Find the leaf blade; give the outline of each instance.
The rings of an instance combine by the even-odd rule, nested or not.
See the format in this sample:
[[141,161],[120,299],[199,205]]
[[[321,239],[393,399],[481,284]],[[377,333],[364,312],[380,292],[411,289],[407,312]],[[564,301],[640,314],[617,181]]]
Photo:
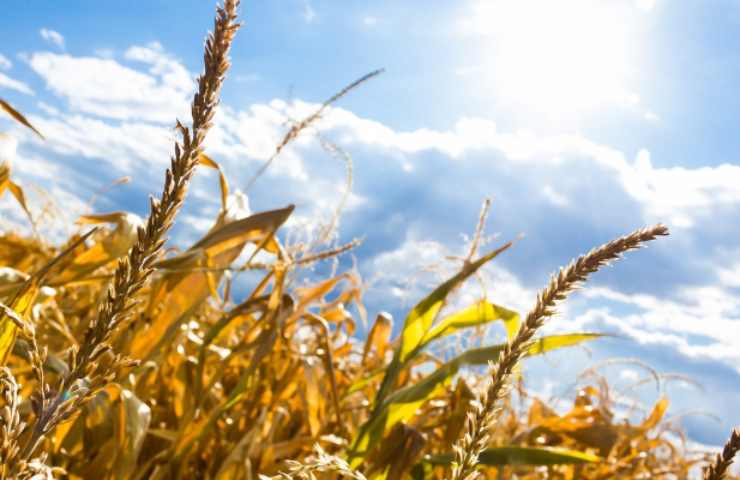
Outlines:
[[8,103],[4,100],[0,98],[0,108],[13,118],[15,120],[30,129],[37,134],[40,138],[45,140],[45,137],[19,112],[15,109]]
[[[479,464],[490,466],[517,465],[530,465],[543,466],[550,465],[595,463],[601,461],[601,457],[584,452],[566,449],[549,447],[531,447],[505,446],[485,449],[479,456]],[[451,453],[425,457],[424,461],[436,465],[450,465],[455,456]]]

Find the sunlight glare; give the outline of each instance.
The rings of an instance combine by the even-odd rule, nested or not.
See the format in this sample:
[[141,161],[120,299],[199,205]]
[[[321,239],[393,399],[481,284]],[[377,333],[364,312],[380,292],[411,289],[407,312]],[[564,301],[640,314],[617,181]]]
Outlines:
[[625,88],[630,73],[628,53],[630,36],[618,2],[591,0],[569,0],[558,2],[547,0],[485,0],[477,3],[474,24],[469,26],[492,40],[488,47],[490,63],[484,67],[496,90],[505,99],[552,115],[594,108],[609,103],[613,104],[632,105],[639,102],[638,96]]

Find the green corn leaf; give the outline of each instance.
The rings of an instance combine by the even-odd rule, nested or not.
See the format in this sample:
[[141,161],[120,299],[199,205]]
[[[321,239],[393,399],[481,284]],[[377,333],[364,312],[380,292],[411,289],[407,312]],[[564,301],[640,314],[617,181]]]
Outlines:
[[419,353],[422,342],[428,334],[437,315],[444,305],[448,295],[487,262],[491,260],[510,247],[513,243],[509,242],[501,247],[483,256],[475,262],[466,265],[454,276],[435,289],[434,291],[415,306],[405,320],[401,336],[401,345],[395,353],[392,361],[387,370],[380,388],[376,397],[376,406],[384,399],[395,384],[397,377],[409,360]]
[[[358,446],[370,447],[382,437],[383,433],[389,429],[398,422],[410,419],[425,402],[443,390],[445,386],[463,366],[485,365],[489,362],[498,360],[500,352],[505,348],[505,343],[468,350],[444,364],[416,384],[397,390],[388,396],[379,409],[378,413],[369,424],[367,428],[367,443]],[[535,340],[529,349],[527,356],[539,355],[549,351],[572,346],[604,336],[596,333],[577,333],[548,336]]]
[[[458,356],[447,362],[416,384],[397,390],[386,398],[385,405],[392,409],[395,404],[405,404],[422,402],[431,397],[435,391],[454,376],[462,366],[486,365],[491,361],[497,361],[500,353],[505,347],[504,343],[495,345],[467,350]],[[540,355],[546,352],[575,345],[604,336],[603,334],[593,333],[577,333],[542,337],[534,341],[528,351],[528,356]],[[391,418],[397,416],[392,414]]]
[[374,371],[364,377],[359,379],[350,385],[345,394],[345,396],[351,395],[351,394],[361,390],[370,383],[375,380],[381,378],[386,369],[382,368]]
[[[362,460],[361,455],[378,440],[379,430],[377,425],[386,423],[381,418],[380,405],[395,385],[399,375],[409,360],[420,351],[420,345],[431,329],[437,315],[444,305],[449,294],[485,264],[513,245],[511,241],[488,253],[472,263],[466,263],[458,273],[439,286],[429,295],[415,306],[405,320],[403,329],[401,333],[401,343],[386,371],[375,399],[375,407],[369,420],[361,427],[350,448],[350,458],[354,467]],[[371,440],[369,429],[375,429]]]
[[482,300],[469,306],[462,310],[444,318],[439,323],[429,330],[422,340],[420,347],[423,348],[432,341],[452,334],[463,329],[488,323],[499,320],[503,322],[506,329],[508,338],[512,338],[516,333],[519,327],[520,321],[520,317],[518,313],[501,306]]
[[[567,449],[543,447],[539,448],[529,447],[506,446],[486,449],[479,455],[479,464],[490,466],[515,465],[535,465],[540,466],[566,464],[575,464],[592,463],[602,461],[601,457],[586,453]],[[448,465],[453,462],[454,456],[451,452],[446,454],[426,456],[424,462],[436,465]]]
[[466,265],[454,276],[435,289],[432,293],[416,305],[406,319],[401,336],[401,343],[399,359],[402,364],[411,357],[412,352],[416,351],[430,329],[435,318],[444,305],[448,295],[487,262],[491,260],[510,247],[513,243],[509,242],[503,246],[483,256],[475,262]]

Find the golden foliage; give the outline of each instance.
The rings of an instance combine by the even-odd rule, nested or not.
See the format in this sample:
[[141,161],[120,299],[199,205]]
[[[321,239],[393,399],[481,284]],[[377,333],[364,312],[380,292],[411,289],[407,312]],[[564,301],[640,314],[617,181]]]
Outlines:
[[[455,443],[481,445],[465,459],[468,469],[487,478],[685,478],[707,459],[705,454],[686,451],[664,417],[669,401],[661,397],[637,423],[620,419],[605,381],[579,389],[571,408],[561,412],[519,387],[513,396],[505,387],[521,359],[600,338],[597,333],[575,331],[533,339],[534,331],[570,288],[605,262],[663,230],[647,231],[606,244],[620,248],[599,250],[560,273],[522,323],[519,313],[483,298],[456,312],[445,312],[452,293],[513,244],[507,243],[475,260],[489,203],[485,203],[463,268],[414,306],[395,340],[391,317],[379,313],[364,338],[355,334],[364,318],[363,283],[356,270],[342,271],[298,287],[296,280],[304,266],[350,251],[358,241],[316,252],[303,245],[284,245],[278,233],[293,212],[293,205],[236,219],[228,209],[229,188],[225,171],[200,149],[218,101],[218,91],[228,67],[227,53],[236,28],[236,0],[218,9],[215,28],[206,45],[206,63],[193,104],[192,128],[177,124],[180,135],[160,200],[152,201],[150,215],[145,221],[127,212],[84,215],[77,223],[100,226],[57,247],[40,238],[4,233],[0,239],[0,478],[141,479],[196,478],[220,479],[287,478],[447,478],[453,470]],[[182,252],[164,257],[164,236],[184,200],[189,180],[198,164],[218,171],[222,205],[211,230]],[[491,344],[445,356],[435,356],[429,347],[456,333],[476,331],[500,321],[506,332],[505,343]],[[374,72],[354,82],[288,131],[275,155],[317,119],[331,103],[379,72]],[[495,392],[485,400],[485,378],[465,369],[493,362]],[[707,475],[723,475],[737,448],[733,439]],[[0,171],[0,193],[8,187],[27,211],[21,189],[10,181],[10,167]],[[474,425],[475,412],[487,415],[484,436],[467,436],[466,426]],[[0,106],[16,120],[35,131],[32,125],[5,101]],[[238,272],[260,272],[240,284]]]
[[[296,289],[285,274],[291,269],[288,250],[269,232],[276,248],[270,268],[245,298],[215,297],[224,287],[223,269],[201,270],[200,265],[224,266],[236,258],[232,250],[266,242],[252,230],[275,221],[267,231],[285,221],[290,208],[253,215],[229,236],[209,233],[186,252],[160,263],[153,281],[138,294],[130,327],[120,332],[113,342],[116,351],[130,351],[144,361],[136,367],[119,367],[112,382],[43,441],[49,464],[66,470],[70,478],[256,478],[255,474],[275,475],[290,468],[284,461],[314,458],[313,445],[341,458],[371,416],[374,399],[391,364],[389,347],[399,353],[400,341],[389,342],[389,318],[379,315],[365,342],[353,336],[357,320],[350,312],[362,299],[362,281],[351,271]],[[507,400],[481,460],[486,477],[549,478],[642,478],[670,472],[682,479],[705,456],[688,454],[675,444],[662,420],[668,401],[661,398],[641,423],[631,424],[618,421],[604,384],[582,388],[569,411],[558,412],[534,397],[523,411]],[[421,353],[399,371],[399,383],[408,387],[392,389],[384,404],[388,412],[378,438],[358,465],[369,479],[383,471],[387,478],[400,478],[411,471],[426,478],[444,478],[451,462],[451,446],[461,433],[469,403],[474,400],[474,377],[454,382],[454,373],[466,365],[482,365],[498,356],[503,346],[470,350],[446,362]],[[37,342],[49,349],[43,367],[48,383],[68,370],[65,358],[79,341],[105,290],[113,266],[108,263],[65,284],[58,280],[66,268],[75,268],[77,258],[88,256],[100,244],[116,231],[102,228],[88,247],[79,242],[52,272],[55,294],[36,301],[25,317],[35,328]],[[48,264],[56,251],[38,240],[5,236],[0,239],[2,250],[20,252],[2,259],[5,268]],[[27,339],[21,335],[8,362],[28,404],[38,381],[28,362],[30,348]],[[545,338],[533,345],[530,355],[591,339],[598,335],[572,334]],[[440,320],[436,325],[456,325],[472,311],[481,311],[481,323],[504,318],[477,304]],[[440,367],[427,376],[409,367],[432,362]],[[209,274],[218,274],[215,293],[207,286]],[[202,255],[188,256],[198,245],[207,245]],[[217,258],[231,259],[219,264]]]

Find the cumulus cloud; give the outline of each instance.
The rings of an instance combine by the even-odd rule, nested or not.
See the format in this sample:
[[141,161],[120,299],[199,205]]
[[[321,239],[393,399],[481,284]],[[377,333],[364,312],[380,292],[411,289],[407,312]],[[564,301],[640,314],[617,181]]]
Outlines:
[[[585,163],[592,172],[612,179],[624,194],[640,207],[646,220],[663,220],[675,227],[692,227],[722,208],[740,206],[740,167],[730,164],[699,168],[654,168],[648,150],[641,150],[632,161],[621,151],[577,135],[539,135],[525,131],[502,132],[490,118],[462,118],[449,130],[418,129],[410,131],[396,131],[379,122],[360,117],[339,107],[328,111],[318,128],[331,134],[341,145],[366,147],[396,158],[402,158],[404,171],[414,171],[414,163],[408,158],[436,151],[455,164],[465,163],[469,157],[489,151],[501,155],[508,168],[524,171],[535,167],[559,179],[566,179],[571,168]],[[193,75],[156,42],[145,46],[133,46],[124,52],[124,59],[133,63],[130,67],[115,60],[42,52],[31,55],[30,65],[46,82],[53,93],[68,100],[71,109],[80,113],[63,120],[46,120],[44,127],[53,133],[52,148],[61,153],[103,157],[127,170],[133,159],[166,159],[170,134],[161,124],[172,124],[175,118],[187,118],[188,99],[193,89]],[[270,157],[285,130],[287,120],[304,118],[318,108],[318,104],[299,101],[289,103],[277,99],[267,104],[255,104],[245,110],[221,109],[207,147],[215,153],[234,160],[241,156],[260,161]],[[270,175],[286,176],[298,181],[307,181],[309,177],[301,150],[317,151],[310,135],[305,135],[274,164]],[[581,186],[579,182],[548,181],[537,188],[552,205],[564,207]]]
[[[493,151],[503,153],[503,161],[520,168],[546,167],[560,178],[567,178],[572,168],[585,158],[591,171],[605,170],[621,187],[622,191],[641,205],[646,219],[652,221],[657,219],[671,223],[674,227],[691,227],[701,218],[707,219],[720,208],[728,206],[740,207],[740,166],[725,164],[712,167],[687,168],[683,167],[656,168],[652,164],[649,151],[641,149],[633,161],[628,160],[622,151],[597,143],[578,135],[537,135],[528,131],[500,132],[493,121],[480,118],[462,118],[451,131],[437,131],[424,128],[408,132],[397,132],[378,122],[358,117],[343,109],[334,109],[322,124],[324,128],[337,130],[348,144],[359,143],[408,154],[436,150],[455,160],[477,152]],[[548,185],[542,193],[555,203],[562,205],[567,197],[562,186]],[[307,112],[311,107],[298,104],[299,109]]]
[[157,42],[153,42],[145,46],[133,46],[126,50],[124,54],[125,59],[144,63],[150,65],[149,72],[154,78],[160,78],[163,86],[178,91],[188,93],[193,90],[194,78],[181,63],[165,52],[161,44]]
[[611,288],[599,287],[585,289],[583,295],[593,304],[602,306],[589,309],[568,323],[578,328],[607,327],[642,344],[668,347],[690,358],[719,361],[740,370],[737,366],[740,359],[740,330],[736,327],[740,322],[740,300],[735,293],[717,285],[677,286],[675,297],[668,298],[647,294],[625,294]]
[[169,154],[174,136],[172,130],[162,126],[139,122],[124,122],[112,124],[96,118],[74,114],[54,116],[30,116],[35,125],[46,134],[47,140],[43,147],[53,152],[67,156],[79,156],[96,160],[119,174],[133,173],[136,168],[141,168],[148,164],[153,164],[164,167],[168,164]]
[[122,120],[140,120],[172,124],[176,117],[185,118],[188,113],[188,99],[193,87],[187,72],[180,64],[169,59],[161,52],[151,47],[136,47],[126,52],[127,59],[149,64],[149,70],[145,72],[126,66],[114,60],[95,57],[82,57],[44,52],[34,53],[30,58],[29,63],[32,69],[45,80],[48,88],[55,94],[67,100],[72,110],[107,118]]
[[62,49],[64,48],[65,42],[64,38],[59,32],[46,28],[42,28],[39,33],[44,40],[53,44]]

